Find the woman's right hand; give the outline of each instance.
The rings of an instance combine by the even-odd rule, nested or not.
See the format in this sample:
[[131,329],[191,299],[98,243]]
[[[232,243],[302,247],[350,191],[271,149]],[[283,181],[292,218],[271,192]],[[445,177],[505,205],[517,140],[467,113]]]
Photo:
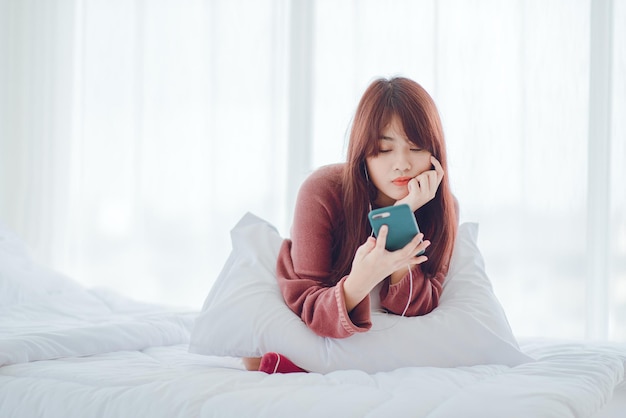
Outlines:
[[414,212],[434,198],[445,174],[441,163],[432,155],[430,159],[433,168],[432,170],[428,170],[421,173],[409,181],[407,185],[408,189],[408,193],[406,197],[395,202],[395,205],[402,204],[408,204],[413,212]]
[[379,229],[378,238],[370,237],[356,250],[350,274],[343,284],[346,307],[349,312],[363,300],[376,285],[394,272],[411,265],[420,264],[428,260],[425,255],[415,256],[430,245],[430,241],[423,241],[423,234],[418,234],[404,247],[395,251],[389,251],[385,249],[388,227],[384,225]]

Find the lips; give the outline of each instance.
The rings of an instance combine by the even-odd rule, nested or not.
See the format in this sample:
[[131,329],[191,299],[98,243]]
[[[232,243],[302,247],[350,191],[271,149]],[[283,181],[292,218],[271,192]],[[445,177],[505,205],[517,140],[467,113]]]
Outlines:
[[408,183],[412,178],[410,177],[398,177],[392,181],[392,183],[398,186],[406,186]]

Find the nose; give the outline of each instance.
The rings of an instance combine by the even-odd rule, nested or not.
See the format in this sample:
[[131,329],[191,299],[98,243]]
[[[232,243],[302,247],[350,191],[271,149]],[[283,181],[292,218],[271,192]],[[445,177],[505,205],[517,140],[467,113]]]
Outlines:
[[401,151],[403,152],[399,152],[395,160],[394,161],[394,171],[397,170],[403,173],[409,171],[411,168],[410,160],[409,155],[410,151],[406,152],[407,151]]

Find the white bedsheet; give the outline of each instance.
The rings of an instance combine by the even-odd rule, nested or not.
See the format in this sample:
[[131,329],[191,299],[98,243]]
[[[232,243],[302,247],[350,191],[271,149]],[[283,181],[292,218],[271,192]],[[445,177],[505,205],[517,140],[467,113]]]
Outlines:
[[534,343],[523,346],[537,361],[512,368],[493,365],[453,368],[403,368],[391,372],[372,374],[354,370],[320,374],[269,375],[242,370],[240,360],[190,354],[187,350],[193,315],[178,314],[114,297],[104,292],[85,291],[60,295],[35,303],[15,305],[0,309],[0,416],[5,417],[242,417],[253,416],[276,417],[387,417],[391,416],[442,417],[591,417],[609,401],[615,388],[624,380],[626,348],[613,345],[566,343]]
[[255,416],[278,417],[296,416],[355,417],[423,416],[436,417],[591,417],[609,400],[614,386],[623,373],[623,361],[610,354],[599,353],[594,350],[558,352],[562,346],[543,360],[511,369],[501,366],[477,366],[455,369],[421,368],[407,368],[371,375],[358,371],[338,371],[326,375],[314,374],[270,375],[241,371],[238,359],[206,357],[187,353],[187,345],[151,348],[141,351],[124,351],[7,366],[0,369],[0,404],[3,417],[90,417],[94,416],[113,417],[130,416],[153,417],[240,417]]

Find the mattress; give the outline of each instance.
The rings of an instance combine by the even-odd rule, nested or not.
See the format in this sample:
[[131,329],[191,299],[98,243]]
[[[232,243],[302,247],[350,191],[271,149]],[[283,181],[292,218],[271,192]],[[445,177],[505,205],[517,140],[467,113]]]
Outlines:
[[376,417],[403,416],[426,417],[531,417],[624,417],[626,348],[618,344],[582,342],[530,341],[522,343],[523,350],[537,360],[514,367],[484,364],[467,367],[405,367],[388,372],[368,373],[358,370],[343,370],[327,373],[268,374],[243,370],[241,359],[189,353],[189,339],[196,313],[171,311],[160,307],[136,303],[105,291],[84,289],[47,297],[34,303],[21,303],[0,309],[0,409],[3,417],[233,417],[257,416],[266,417]]
[[[594,358],[593,349],[582,352],[563,346],[550,348],[549,360],[544,360],[525,370],[506,370],[499,367],[477,366],[465,369],[408,368],[372,375],[357,371],[343,371],[326,374],[269,375],[241,370],[239,359],[189,355],[185,343],[173,346],[148,348],[140,351],[125,351],[7,366],[1,369],[0,400],[3,417],[110,417],[131,416],[154,417],[241,417],[253,416],[272,417],[302,416],[309,417],[328,416],[332,417],[447,416],[591,417],[604,407],[608,411],[611,404],[610,384],[602,385],[601,373],[593,373],[605,362]],[[597,416],[623,417],[624,409],[613,408],[612,415],[602,414]],[[580,371],[581,360],[586,364],[585,371]]]

